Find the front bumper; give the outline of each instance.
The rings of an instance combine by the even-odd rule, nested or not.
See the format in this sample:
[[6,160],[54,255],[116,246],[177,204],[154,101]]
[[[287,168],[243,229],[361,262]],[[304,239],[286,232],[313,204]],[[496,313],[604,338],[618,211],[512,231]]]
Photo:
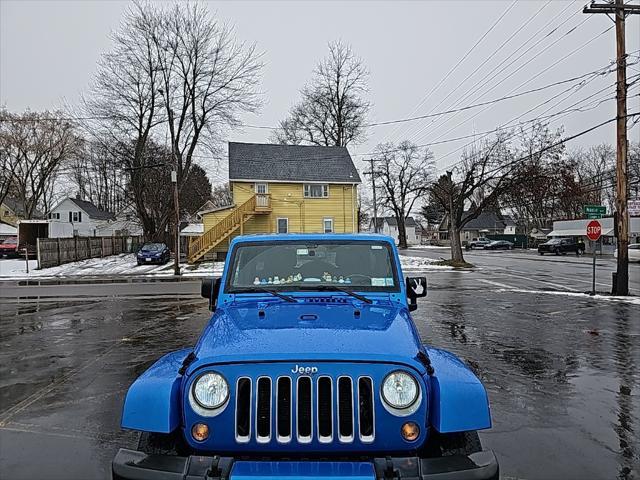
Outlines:
[[206,456],[191,456],[187,457],[156,455],[150,455],[134,450],[120,449],[112,463],[113,479],[146,480],[247,480],[261,479],[273,480],[283,478],[291,480],[315,479],[384,480],[481,480],[498,479],[498,463],[493,451],[485,451],[474,453],[468,456],[460,455],[436,458],[400,457],[375,458],[369,461],[258,461],[236,460],[230,457]]

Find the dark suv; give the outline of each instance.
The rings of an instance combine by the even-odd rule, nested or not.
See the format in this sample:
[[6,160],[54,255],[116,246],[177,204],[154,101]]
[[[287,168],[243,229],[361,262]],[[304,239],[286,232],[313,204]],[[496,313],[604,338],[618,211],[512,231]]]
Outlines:
[[579,243],[572,239],[564,238],[554,238],[538,246],[538,254],[543,255],[546,253],[552,253],[556,255],[564,255],[567,253],[574,253],[577,255],[583,254],[586,246],[581,242]]

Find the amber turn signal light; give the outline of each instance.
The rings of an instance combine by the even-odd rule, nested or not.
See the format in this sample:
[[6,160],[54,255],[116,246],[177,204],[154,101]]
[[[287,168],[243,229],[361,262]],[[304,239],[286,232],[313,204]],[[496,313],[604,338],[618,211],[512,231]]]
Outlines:
[[209,434],[209,429],[207,425],[202,423],[197,423],[193,425],[193,426],[191,431],[192,435],[195,440],[200,442],[204,441],[208,438]]
[[418,425],[414,422],[408,422],[402,425],[401,434],[404,440],[411,442],[417,440],[420,434],[420,430]]

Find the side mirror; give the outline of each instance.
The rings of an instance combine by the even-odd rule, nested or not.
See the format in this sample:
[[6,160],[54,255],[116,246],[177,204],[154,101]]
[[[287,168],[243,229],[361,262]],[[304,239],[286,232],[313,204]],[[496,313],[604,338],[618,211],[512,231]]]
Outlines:
[[409,310],[414,312],[417,308],[417,298],[423,297],[427,297],[427,281],[426,277],[406,277],[406,287],[407,297],[409,300]]
[[221,278],[208,278],[202,280],[201,287],[201,296],[207,299],[210,312],[211,311],[215,311],[217,298],[220,288],[221,282]]

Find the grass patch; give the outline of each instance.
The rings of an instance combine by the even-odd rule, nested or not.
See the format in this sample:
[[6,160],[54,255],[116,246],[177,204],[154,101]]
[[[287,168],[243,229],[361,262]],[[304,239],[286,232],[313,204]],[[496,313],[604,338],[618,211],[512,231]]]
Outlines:
[[435,262],[434,261],[434,265],[444,266],[448,266],[456,268],[472,268],[475,266],[474,265],[465,261],[459,262],[461,261],[456,261],[449,259],[447,260],[442,260]]

